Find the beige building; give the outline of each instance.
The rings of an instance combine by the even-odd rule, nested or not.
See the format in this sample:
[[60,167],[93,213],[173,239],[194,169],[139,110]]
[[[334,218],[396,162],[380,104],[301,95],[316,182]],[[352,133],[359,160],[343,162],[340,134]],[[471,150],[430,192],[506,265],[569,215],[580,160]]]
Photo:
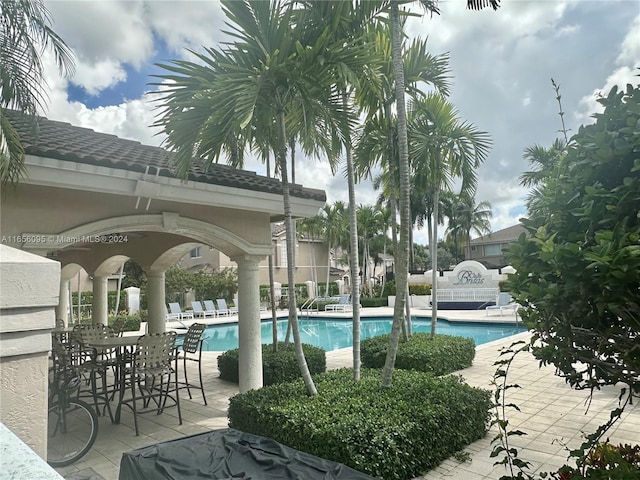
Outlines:
[[479,262],[488,268],[501,268],[507,265],[508,263],[504,255],[504,250],[517,240],[521,234],[526,233],[526,230],[522,224],[518,224],[472,240],[470,241],[470,257],[466,260],[474,260]]
[[[295,273],[296,283],[303,283],[310,281],[317,283],[325,283],[327,279],[327,269],[330,269],[329,281],[342,280],[344,276],[348,274],[348,268],[341,265],[333,252],[329,252],[328,245],[321,239],[298,235],[296,243],[295,258],[296,268]],[[180,260],[179,265],[190,270],[209,270],[213,271],[226,268],[236,269],[235,263],[228,256],[214,248],[204,245],[199,245],[193,249]],[[272,244],[274,275],[274,282],[287,285],[287,254],[285,234],[285,230],[282,223],[274,223],[272,227]],[[258,265],[260,285],[269,285],[268,259],[266,258]]]

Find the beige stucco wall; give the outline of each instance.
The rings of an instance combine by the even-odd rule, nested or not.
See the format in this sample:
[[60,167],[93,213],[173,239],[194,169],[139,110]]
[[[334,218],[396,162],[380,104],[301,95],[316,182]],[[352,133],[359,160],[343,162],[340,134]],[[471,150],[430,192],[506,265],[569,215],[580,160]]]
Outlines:
[[[267,213],[221,208],[185,203],[171,203],[159,200],[152,201],[148,210],[144,207],[136,208],[136,198],[124,196],[29,185],[20,185],[18,192],[8,194],[3,200],[3,214],[1,220],[2,234],[7,241],[3,243],[19,248],[24,248],[20,243],[10,241],[16,236],[27,232],[32,233],[57,234],[96,221],[133,215],[157,215],[169,212],[178,216],[204,222],[221,227],[226,231],[239,236],[248,242],[256,244],[270,244],[270,230],[269,217]],[[244,253],[233,246],[217,244],[213,245],[231,255]],[[140,250],[150,247],[147,242]],[[70,205],[74,206],[72,210],[68,209]]]
[[0,420],[41,457],[46,457],[47,387],[48,356],[51,345],[50,329],[55,325],[55,309],[59,298],[60,266],[58,262],[0,244]]

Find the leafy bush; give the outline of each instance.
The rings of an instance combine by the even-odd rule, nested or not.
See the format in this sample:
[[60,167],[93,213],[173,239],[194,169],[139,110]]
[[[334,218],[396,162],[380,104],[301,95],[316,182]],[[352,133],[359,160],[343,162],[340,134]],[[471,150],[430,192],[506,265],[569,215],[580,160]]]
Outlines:
[[364,307],[380,307],[388,305],[388,297],[360,297],[360,304]]
[[[414,333],[410,337],[408,342],[399,342],[395,368],[402,369],[412,369],[432,373],[436,375],[442,375],[471,366],[475,355],[475,341],[470,338],[446,335],[437,335],[433,338],[427,333]],[[361,341],[361,357],[363,366],[371,368],[382,368],[385,362],[389,338],[389,333]]]
[[615,446],[607,442],[603,443],[599,443],[587,456],[582,467],[578,469],[567,466],[562,467],[559,471],[560,480],[582,480],[587,479],[610,480],[625,480],[637,478],[640,471],[640,445],[620,444]]
[[431,295],[431,284],[410,284],[409,287],[409,294],[412,295]]
[[[269,385],[295,380],[301,377],[299,368],[295,354],[294,345],[290,343],[278,342],[278,352],[273,352],[273,344],[262,344],[263,368],[263,385]],[[233,349],[225,352],[218,357],[218,368],[220,372],[220,378],[236,383],[239,383],[239,370],[238,361],[239,349]],[[313,374],[326,372],[326,354],[324,350],[309,344],[302,344],[309,370]]]
[[393,384],[388,388],[381,388],[379,370],[362,370],[360,382],[353,382],[351,369],[342,369],[315,376],[314,380],[319,394],[313,397],[307,396],[303,380],[266,387],[235,396],[230,399],[229,413],[230,427],[254,434],[263,435],[302,451],[330,460],[342,463],[381,479],[410,479],[425,473],[456,452],[486,434],[491,405],[489,392],[468,386],[457,376],[438,378],[423,372],[397,370],[394,374]]
[[[430,295],[432,287],[431,284],[409,284],[409,295]],[[396,287],[395,280],[386,283],[384,289],[386,296],[391,295],[396,295]]]

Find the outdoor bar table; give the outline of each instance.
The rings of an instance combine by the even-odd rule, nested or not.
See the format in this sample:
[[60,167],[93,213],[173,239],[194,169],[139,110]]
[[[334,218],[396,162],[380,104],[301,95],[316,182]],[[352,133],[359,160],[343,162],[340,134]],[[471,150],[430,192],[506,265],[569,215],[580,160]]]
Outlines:
[[[123,388],[120,376],[123,374],[127,361],[127,353],[131,352],[138,342],[140,335],[130,335],[121,337],[112,337],[93,339],[87,342],[86,346],[94,349],[97,353],[115,350],[116,356],[115,388],[112,397],[117,394],[120,402],[123,392],[120,390]],[[119,423],[120,419],[120,405],[118,405],[115,416],[112,423]]]

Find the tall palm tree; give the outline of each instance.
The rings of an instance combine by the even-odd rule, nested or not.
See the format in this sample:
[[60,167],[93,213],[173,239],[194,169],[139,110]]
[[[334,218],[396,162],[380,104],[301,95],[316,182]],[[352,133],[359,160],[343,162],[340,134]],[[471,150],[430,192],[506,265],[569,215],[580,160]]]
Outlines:
[[[207,48],[203,54],[193,52],[203,64],[186,61],[174,61],[161,66],[173,73],[158,76],[172,82],[162,94],[160,112],[156,122],[167,133],[167,145],[176,152],[178,172],[186,173],[195,155],[207,164],[218,160],[228,136],[243,132],[257,132],[274,124],[277,133],[276,162],[282,180],[289,286],[295,285],[294,228],[292,217],[286,153],[290,138],[300,132],[314,131],[317,139],[321,132],[326,141],[321,147],[336,145],[334,139],[342,139],[355,117],[345,109],[341,97],[335,89],[333,77],[335,62],[344,61],[356,54],[348,43],[332,44],[327,32],[318,32],[295,20],[294,4],[282,1],[266,2],[255,0],[233,1],[223,0],[222,7],[227,19],[228,33],[234,40],[219,49]],[[309,395],[317,394],[302,348],[298,327],[295,289],[290,288],[289,320],[293,333],[296,355]],[[326,156],[335,157],[335,151],[329,151]]]
[[[408,276],[408,260],[407,256],[409,248],[408,238],[411,226],[410,221],[410,190],[407,121],[405,99],[405,81],[403,65],[402,40],[402,25],[400,17],[399,5],[407,0],[390,0],[390,19],[392,35],[392,51],[396,97],[396,109],[398,120],[398,142],[400,185],[400,239],[398,247],[395,253],[397,269],[396,274],[396,283],[399,293],[394,311],[394,318],[390,338],[390,342],[382,375],[382,385],[387,387],[391,384],[394,365],[402,320]],[[467,7],[473,9],[480,9],[489,6],[497,10],[500,0],[467,0]],[[438,13],[437,5],[435,0],[419,0],[419,4],[428,12]]]
[[382,233],[384,225],[384,219],[382,209],[377,205],[360,205],[357,210],[358,220],[358,225],[360,234],[362,255],[362,280],[364,284],[363,290],[368,291],[368,284],[371,277],[370,266],[371,261],[370,248],[370,243],[372,239],[378,236]]
[[24,162],[25,153],[16,130],[5,113],[6,109],[16,109],[28,115],[35,129],[37,112],[44,109],[47,102],[46,85],[41,57],[45,50],[50,49],[54,54],[58,69],[61,75],[72,76],[75,68],[73,54],[66,44],[51,28],[52,19],[42,0],[16,0],[0,2],[0,178],[2,188],[16,184],[26,173]]
[[349,231],[349,219],[347,218],[346,209],[344,203],[340,201],[336,201],[333,205],[326,204],[321,211],[319,215],[323,234],[328,247],[328,254],[327,265],[328,265],[325,290],[324,294],[325,298],[329,298],[330,269],[331,267],[331,252],[335,252],[338,246],[341,246],[347,243],[345,239]]
[[532,170],[526,171],[521,174],[519,178],[521,186],[532,188],[527,197],[525,204],[529,212],[542,212],[544,209],[544,203],[541,199],[545,198],[544,194],[544,189],[548,186],[547,182],[552,181],[554,177],[558,178],[560,174],[567,152],[567,142],[561,139],[555,139],[551,147],[547,148],[537,145],[530,146],[526,148],[523,158],[530,164]]
[[449,216],[449,220],[446,235],[450,235],[455,239],[454,244],[457,250],[459,242],[463,242],[466,249],[466,258],[471,258],[471,248],[470,244],[471,236],[471,231],[481,236],[490,233],[491,229],[491,224],[490,219],[492,216],[491,203],[487,201],[482,201],[476,205],[474,196],[464,192],[458,195],[455,195],[455,199],[451,205],[451,212],[454,217]]
[[[491,145],[491,140],[487,133],[479,130],[471,124],[459,120],[457,110],[439,94],[429,94],[424,100],[416,102],[412,105],[412,119],[410,127],[411,151],[415,167],[414,176],[418,186],[422,185],[423,191],[431,191],[433,196],[433,220],[430,235],[430,246],[435,246],[437,241],[437,232],[440,198],[440,192],[444,189],[451,189],[454,179],[458,178],[462,180],[461,192],[475,191],[477,184],[476,168],[485,160]],[[437,321],[437,248],[432,248],[431,254],[432,264],[432,306],[431,335],[434,337]]]

